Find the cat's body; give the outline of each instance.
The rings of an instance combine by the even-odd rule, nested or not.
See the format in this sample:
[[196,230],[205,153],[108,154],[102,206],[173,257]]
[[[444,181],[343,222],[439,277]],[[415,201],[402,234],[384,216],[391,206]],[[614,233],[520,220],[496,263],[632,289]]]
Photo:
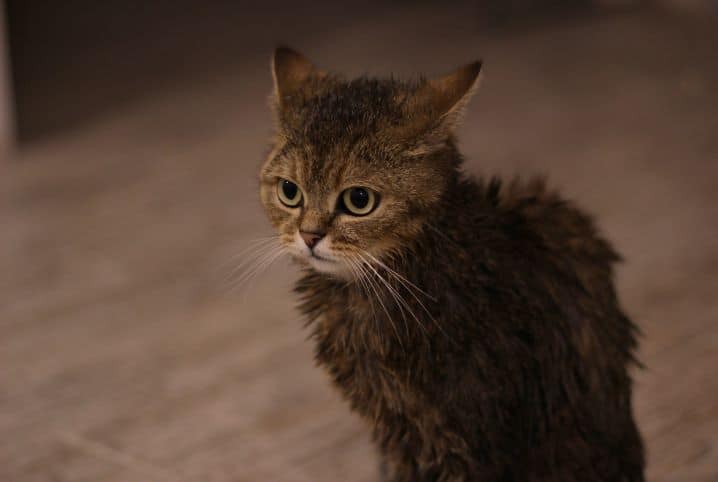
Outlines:
[[[388,481],[512,481],[593,482],[642,480],[642,445],[631,416],[631,382],[625,371],[635,345],[633,328],[618,307],[611,281],[611,265],[617,258],[612,249],[596,235],[589,219],[536,183],[500,188],[498,184],[481,185],[462,179],[412,246],[388,265],[396,272],[433,295],[434,299],[415,291],[416,299],[399,281],[380,267],[382,274],[410,305],[401,309],[386,286],[378,286],[389,316],[361,285],[344,283],[310,272],[296,286],[304,299],[302,309],[312,321],[318,361],[325,366],[354,409],[373,424],[375,438],[387,455]],[[407,312],[410,308],[422,325]]]
[[[508,183],[472,181],[460,172],[461,159],[449,130],[442,123],[469,88],[453,76],[451,89],[460,84],[461,95],[417,114],[417,101],[408,103],[412,115],[364,115],[367,102],[379,111],[399,97],[405,109],[407,97],[421,94],[424,84],[377,89],[370,81],[347,84],[317,74],[311,82],[328,82],[317,89],[281,93],[282,66],[274,68],[280,106],[281,139],[263,169],[263,200],[284,241],[307,268],[297,287],[317,345],[316,356],[356,412],[370,422],[383,459],[385,480],[396,482],[452,481],[511,482],[636,482],[643,481],[643,447],[631,414],[631,380],[627,370],[634,361],[635,328],[620,310],[614,291],[612,265],[619,258],[607,242],[597,235],[590,219],[537,181]],[[362,197],[346,198],[352,184],[370,185],[377,207],[361,212]],[[290,63],[305,82],[309,63],[285,51]],[[426,112],[441,114],[427,129],[415,127]],[[341,126],[320,127],[327,119],[341,119]],[[386,95],[377,105],[366,100],[368,95]],[[339,156],[356,161],[331,164],[331,158]],[[342,148],[343,130],[352,135]],[[405,177],[411,180],[406,189],[400,186]],[[353,204],[348,212],[341,199]],[[389,106],[390,112],[406,112]]]

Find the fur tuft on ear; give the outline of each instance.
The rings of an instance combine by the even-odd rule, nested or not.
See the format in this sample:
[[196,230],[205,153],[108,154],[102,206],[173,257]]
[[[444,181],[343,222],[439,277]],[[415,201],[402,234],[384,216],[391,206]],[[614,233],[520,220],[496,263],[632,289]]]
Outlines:
[[287,97],[300,90],[312,76],[322,75],[308,59],[301,54],[288,47],[281,46],[276,49],[272,58],[272,72],[274,83],[274,100],[280,108]]

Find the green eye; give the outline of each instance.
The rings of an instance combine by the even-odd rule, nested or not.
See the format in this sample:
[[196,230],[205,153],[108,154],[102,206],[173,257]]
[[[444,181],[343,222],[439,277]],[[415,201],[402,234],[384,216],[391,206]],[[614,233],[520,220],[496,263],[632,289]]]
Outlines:
[[369,214],[375,208],[378,203],[378,195],[376,194],[370,189],[362,187],[352,187],[344,191],[341,196],[341,201],[343,209],[350,214],[357,216],[363,216]]
[[289,207],[296,207],[302,202],[302,192],[296,184],[288,180],[280,179],[277,186],[277,193],[278,197],[283,204]]

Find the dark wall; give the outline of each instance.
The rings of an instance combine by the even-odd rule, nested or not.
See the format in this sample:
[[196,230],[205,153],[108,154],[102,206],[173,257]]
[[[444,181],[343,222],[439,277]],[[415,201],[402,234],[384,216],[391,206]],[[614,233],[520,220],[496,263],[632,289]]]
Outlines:
[[[39,139],[87,123],[124,104],[174,85],[192,81],[201,76],[215,75],[242,62],[246,56],[268,55],[274,45],[284,42],[297,43],[350,22],[358,16],[380,17],[383,2],[296,1],[180,0],[70,0],[64,1],[6,0],[19,139],[21,143]],[[524,27],[527,19],[554,18],[588,5],[591,0],[471,0],[477,16],[477,27],[488,28]],[[442,0],[440,4],[449,8],[458,2]],[[439,3],[439,0],[424,0],[418,3]]]
[[122,104],[182,82],[190,82],[198,76],[213,75],[230,65],[238,63],[247,55],[268,55],[273,45],[296,33],[292,28],[300,22],[307,33],[329,27],[331,17],[341,16],[341,9],[330,2],[313,2],[310,9],[298,2],[166,0],[141,1],[137,0],[74,0],[59,2],[35,0],[7,0],[11,53],[20,141],[25,142],[44,137],[89,121]]

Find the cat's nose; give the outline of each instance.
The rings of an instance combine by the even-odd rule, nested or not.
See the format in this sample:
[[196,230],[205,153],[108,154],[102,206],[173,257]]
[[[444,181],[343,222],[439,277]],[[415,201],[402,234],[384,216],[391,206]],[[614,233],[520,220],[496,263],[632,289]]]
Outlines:
[[312,232],[308,232],[300,231],[300,235],[303,240],[307,246],[310,250],[323,238],[324,234]]

